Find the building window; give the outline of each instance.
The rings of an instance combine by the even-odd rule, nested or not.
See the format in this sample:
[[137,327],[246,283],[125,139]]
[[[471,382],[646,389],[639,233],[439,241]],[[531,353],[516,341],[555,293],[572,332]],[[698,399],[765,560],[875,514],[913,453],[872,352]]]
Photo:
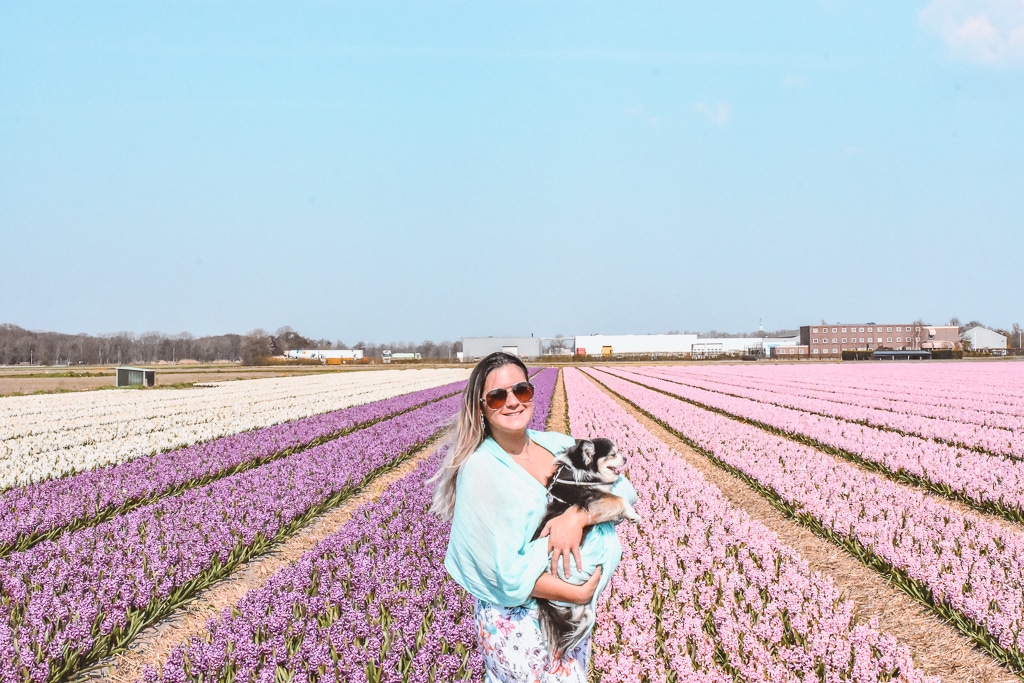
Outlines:
[[836,338],[832,338],[832,342],[833,344],[837,343],[837,339]]
[[873,332],[873,328],[872,327],[868,327],[867,330],[868,333]]
[[832,351],[833,354],[838,354],[838,350],[837,348],[833,348]]
[[896,332],[901,332],[901,327],[897,326],[896,328]]
[[886,330],[888,332],[892,332],[892,328],[891,327],[887,327]]
[[859,339],[860,343],[864,343],[865,341],[865,339],[863,338],[861,338]]
[[847,332],[847,328],[843,327],[842,330],[843,333]]
[[818,328],[812,328],[812,333],[818,333]]
[[901,337],[897,337],[896,340],[897,343],[901,343]]
[[868,339],[867,337],[867,343],[869,344],[873,343],[873,338],[869,337]]
[[859,330],[859,332],[863,332],[865,331],[863,327],[860,327]]
[[892,338],[890,337],[887,338],[887,343],[891,343],[892,342]]
[[812,340],[813,345],[818,343],[818,340],[816,338]]
[[814,354],[818,354],[818,349],[814,348],[816,349],[812,349],[811,353]]
[[847,343],[847,339],[846,338],[842,338],[842,343],[845,344]]
[[835,333],[837,332],[837,328],[832,328],[832,332]]

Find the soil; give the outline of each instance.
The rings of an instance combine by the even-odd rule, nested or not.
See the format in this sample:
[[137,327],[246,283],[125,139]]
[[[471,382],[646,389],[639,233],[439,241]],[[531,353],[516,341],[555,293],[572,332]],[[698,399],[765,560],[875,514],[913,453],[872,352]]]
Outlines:
[[[194,383],[306,375],[324,372],[344,372],[388,369],[442,367],[438,365],[361,365],[339,366],[309,365],[287,366],[262,366],[250,367],[232,363],[214,365],[168,364],[144,365],[147,369],[155,369],[155,389],[188,386]],[[70,367],[0,367],[0,396],[94,390],[115,388],[115,368],[107,366],[74,366]],[[152,390],[151,388],[137,389],[132,390]]]

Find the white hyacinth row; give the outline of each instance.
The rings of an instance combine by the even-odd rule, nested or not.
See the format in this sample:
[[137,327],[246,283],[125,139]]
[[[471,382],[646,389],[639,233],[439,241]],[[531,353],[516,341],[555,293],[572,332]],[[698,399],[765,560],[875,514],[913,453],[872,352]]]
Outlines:
[[0,399],[0,490],[111,464],[252,429],[320,414],[466,379],[468,369],[405,369],[338,373],[211,383],[191,389],[151,391],[108,391],[9,397]]

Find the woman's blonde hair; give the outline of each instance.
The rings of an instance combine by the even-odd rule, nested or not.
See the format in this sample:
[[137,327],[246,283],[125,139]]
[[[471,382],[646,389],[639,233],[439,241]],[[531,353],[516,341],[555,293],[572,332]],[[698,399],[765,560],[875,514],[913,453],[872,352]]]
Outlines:
[[483,358],[472,371],[463,394],[459,411],[446,436],[448,448],[440,469],[428,482],[435,483],[431,511],[446,521],[451,521],[455,503],[457,476],[465,461],[489,435],[489,428],[485,419],[481,401],[486,380],[490,373],[503,366],[513,364],[521,368],[528,378],[528,371],[524,363],[516,356],[502,352],[494,352]]

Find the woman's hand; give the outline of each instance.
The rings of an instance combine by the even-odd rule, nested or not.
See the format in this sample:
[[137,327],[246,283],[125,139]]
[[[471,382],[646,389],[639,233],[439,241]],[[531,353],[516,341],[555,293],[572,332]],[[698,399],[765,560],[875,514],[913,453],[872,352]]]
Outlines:
[[531,597],[576,604],[586,604],[592,601],[600,579],[602,567],[598,565],[593,575],[583,584],[578,585],[567,583],[557,576],[546,572],[540,575],[535,584],[534,589],[531,593]]
[[600,580],[602,568],[599,564],[593,574],[586,582],[578,587],[579,591],[578,600],[572,601],[578,604],[585,604],[591,602],[593,598]]
[[542,530],[540,537],[548,537],[548,549],[551,554],[551,573],[557,575],[557,568],[560,557],[563,565],[564,576],[568,577],[571,571],[570,558],[574,558],[577,569],[582,570],[582,562],[580,552],[580,547],[584,528],[590,524],[590,514],[585,510],[574,505],[557,517],[550,520]]

